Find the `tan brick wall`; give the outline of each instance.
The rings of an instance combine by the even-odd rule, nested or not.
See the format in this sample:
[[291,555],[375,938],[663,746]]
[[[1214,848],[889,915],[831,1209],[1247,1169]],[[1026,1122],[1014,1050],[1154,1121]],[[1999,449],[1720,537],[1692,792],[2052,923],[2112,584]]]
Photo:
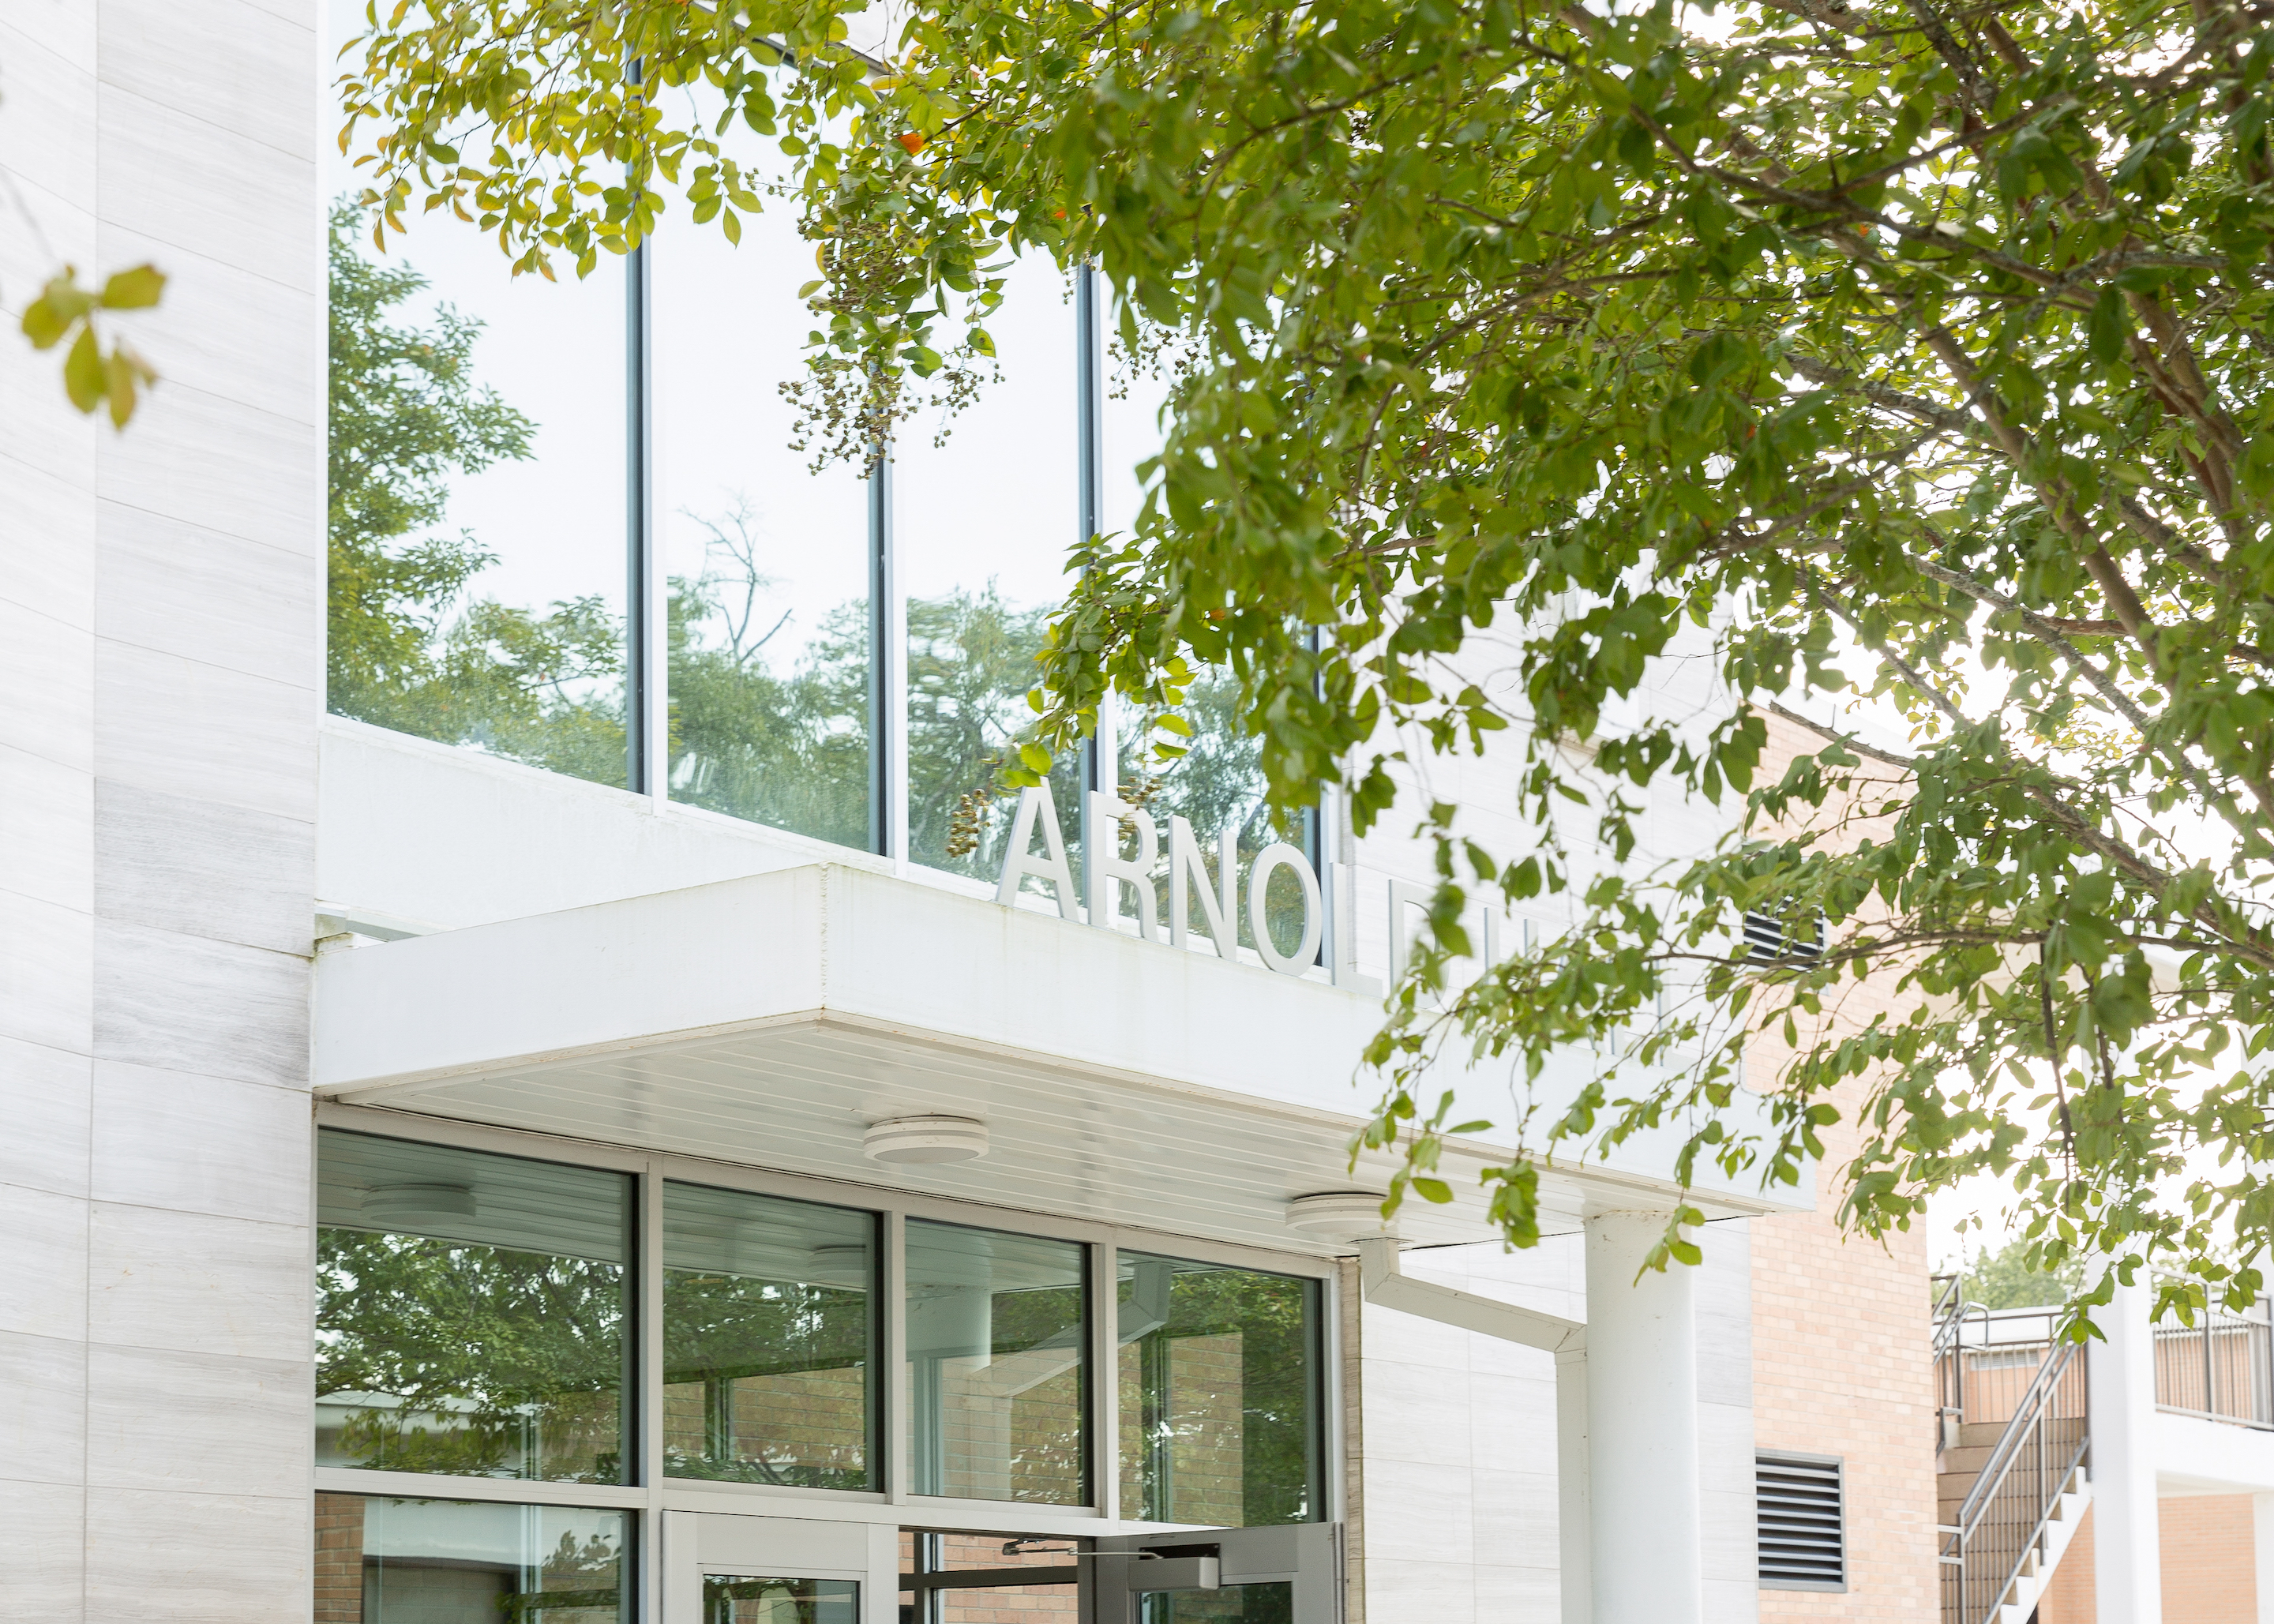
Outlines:
[[2247,1624],[2257,1616],[2257,1599],[2253,1496],[2244,1495],[2164,1499],[2158,1502],[2164,1624]]
[[[2258,1616],[2253,1496],[2248,1495],[2170,1498],[2158,1500],[2164,1624],[2251,1624]],[[2097,1624],[2092,1512],[2089,1511],[2040,1605],[2037,1624]]]
[[[1858,1140],[1852,1121],[1864,1091],[1856,1085],[1837,1100],[1844,1119],[1823,1133],[1826,1154],[1818,1166],[1816,1213],[1758,1220],[1751,1237],[1756,1448],[1839,1457],[1845,1464],[1849,1588],[1845,1593],[1762,1590],[1761,1618],[1853,1620],[1859,1624],[1939,1624],[1935,1536],[1934,1433],[1927,1243],[1923,1229],[1894,1236],[1888,1245],[1842,1237],[1836,1221],[1843,1169]],[[1772,718],[1764,777],[1780,775],[1791,755],[1812,747],[1808,735]],[[1858,1024],[1887,1006],[1876,985],[1849,986],[1832,1018]],[[1774,1078],[1786,1056],[1781,1043],[1755,1045],[1748,1056],[1748,1076],[1758,1085]]]
[[312,1618],[315,1624],[363,1624],[363,1582],[364,1500],[361,1496],[319,1492],[315,1497]]

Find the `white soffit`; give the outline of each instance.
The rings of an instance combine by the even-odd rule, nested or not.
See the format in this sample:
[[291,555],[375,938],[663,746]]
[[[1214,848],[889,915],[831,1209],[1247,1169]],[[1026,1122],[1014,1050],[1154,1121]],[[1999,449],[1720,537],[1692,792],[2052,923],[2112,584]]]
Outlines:
[[[317,1092],[336,1100],[1288,1250],[1339,1252],[1286,1228],[1287,1200],[1321,1189],[1386,1186],[1390,1162],[1375,1157],[1348,1171],[1345,1145],[1374,1099],[1373,1079],[1353,1085],[1359,1054],[1381,1019],[1378,1004],[1334,988],[832,864],[803,868],[329,954],[317,960],[313,1044]],[[862,1135],[873,1122],[933,1113],[984,1122],[993,1147],[983,1160],[886,1168],[862,1157]],[[1589,1209],[1668,1206],[1673,1185],[1635,1167],[1592,1167],[1543,1177],[1542,1201],[1570,1228]],[[1445,1169],[1459,1197],[1449,1208],[1409,1200],[1398,1225],[1408,1242],[1488,1239],[1475,1172],[1494,1147],[1456,1147]],[[1788,1210],[1808,1204],[1728,1187],[1697,1198],[1711,1216]]]

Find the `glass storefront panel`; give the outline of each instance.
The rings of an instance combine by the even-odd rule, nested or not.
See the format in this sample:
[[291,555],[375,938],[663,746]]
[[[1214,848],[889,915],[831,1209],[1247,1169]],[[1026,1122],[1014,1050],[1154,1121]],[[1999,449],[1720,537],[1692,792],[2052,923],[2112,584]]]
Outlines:
[[[806,379],[805,338],[814,321],[796,290],[815,276],[813,245],[799,236],[796,198],[766,196],[764,211],[744,220],[739,247],[718,226],[674,215],[648,249],[655,536],[668,592],[669,791],[671,799],[854,847],[872,850],[878,837],[870,806],[871,658],[869,490],[861,468],[836,460],[815,469],[825,439],[785,387]],[[736,161],[764,169],[766,144],[738,124],[722,139]]]
[[628,1514],[612,1510],[320,1492],[315,1496],[314,1624],[622,1624],[632,1618]]
[[856,1582],[706,1574],[703,1579],[703,1624],[858,1624],[859,1585]]
[[1058,1505],[1087,1504],[1083,1414],[1087,1385],[1085,1290],[1087,1248],[1073,1243],[911,1219],[907,1225],[907,1389],[916,1493]]
[[629,1177],[599,1170],[329,1130],[320,1135],[316,1365],[316,1462],[322,1466],[604,1484],[627,1482],[625,1388],[629,1304]]
[[1297,1277],[1125,1252],[1118,1253],[1119,1379],[1118,1392],[1122,1515],[1133,1519],[1228,1527],[1304,1522],[1319,1515],[1317,1284]]
[[[992,880],[999,871],[1014,798],[990,793],[996,768],[1035,718],[1025,697],[1041,678],[1035,659],[1066,587],[1067,553],[1077,533],[1079,462],[1075,315],[1067,279],[1046,260],[1021,261],[1009,276],[1005,304],[988,322],[1002,375],[983,380],[975,400],[960,411],[919,410],[901,425],[893,455],[895,549],[907,607],[909,855],[920,864]],[[1080,813],[1075,765],[1069,752],[1053,774],[1053,796],[1071,847]]]
[[867,1489],[877,1486],[872,1387],[876,1219],[858,1211],[690,1184],[666,1183],[663,1195],[665,1471],[673,1477],[822,1488]]

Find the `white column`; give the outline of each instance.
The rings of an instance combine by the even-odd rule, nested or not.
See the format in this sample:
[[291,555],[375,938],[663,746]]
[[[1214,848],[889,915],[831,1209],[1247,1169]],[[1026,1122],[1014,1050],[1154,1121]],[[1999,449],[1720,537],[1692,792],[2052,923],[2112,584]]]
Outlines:
[[2274,1624],[2274,1492],[2261,1492],[2253,1496],[2256,1609],[2256,1624]]
[[2093,1481],[2094,1565],[2097,1617],[2127,1624],[2161,1624],[2159,1526],[2154,1444],[2155,1422],[2154,1349],[2146,1286],[2117,1286],[2112,1304],[2093,1317],[2106,1340],[2089,1345],[2090,1470]]
[[1594,1624],[1698,1624],[1702,1614],[1700,1506],[1692,1273],[1678,1264],[1660,1273],[1638,1271],[1662,1236],[1668,1214],[1614,1211],[1585,1221],[1587,1346],[1586,1399],[1592,1592]]

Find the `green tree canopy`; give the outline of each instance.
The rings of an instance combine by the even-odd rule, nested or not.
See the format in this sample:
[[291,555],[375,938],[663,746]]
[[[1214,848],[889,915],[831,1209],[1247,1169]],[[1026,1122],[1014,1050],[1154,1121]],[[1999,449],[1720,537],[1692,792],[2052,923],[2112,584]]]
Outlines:
[[[2087,1251],[2193,1269],[2187,1293],[2251,1291],[2274,1218],[2268,1141],[2274,627],[2269,245],[2274,239],[2274,18],[2264,0],[2029,0],[1965,10],[1924,0],[1747,0],[1707,12],[1471,0],[918,5],[880,63],[855,56],[829,0],[571,7],[549,0],[404,7],[347,57],[350,131],[374,138],[373,199],[472,214],[529,267],[629,245],[676,194],[734,236],[751,184],[664,93],[701,76],[796,166],[822,255],[820,365],[861,364],[877,432],[888,432],[900,381],[983,337],[1006,246],[1094,261],[1112,289],[1125,340],[1149,325],[1190,349],[1156,492],[1133,535],[1095,541],[1047,651],[1047,739],[1063,748],[1113,687],[1143,703],[1175,703],[1193,668],[1229,666],[1280,806],[1343,780],[1361,828],[1389,812],[1419,750],[1518,757],[1523,848],[1489,849],[1445,806],[1412,807],[1440,844],[1436,929],[1374,1051],[1390,1088],[1370,1138],[1406,1149],[1408,1187],[1434,1200],[1446,1107],[1417,1093],[1424,1056],[1450,1042],[1536,1077],[1551,1055],[1595,1052],[1600,1067],[1491,1178],[1510,1240],[1535,1237],[1533,1160],[1677,1119],[1692,1128],[1683,1158],[1794,1181],[1850,1080],[1866,1093],[1843,1214],[1866,1234],[1917,1222],[1929,1191],[1983,1170],[2012,1182],[2049,1260]],[[1569,889],[1577,920],[1443,1003],[1427,998],[1476,890],[1517,901]],[[1711,725],[1603,722],[1685,626],[1736,704]],[[1683,793],[1722,801],[1743,828],[1718,850],[1658,869],[1634,859],[1643,808]],[[1764,1134],[1731,1112],[1748,1031],[1795,1034]],[[1761,964],[1736,949],[1743,913],[1823,921],[1819,955]],[[1907,748],[1865,742],[1827,723],[1808,695],[1871,695],[1909,718]],[[1859,1028],[1818,1022],[1843,984],[1873,975],[1896,995]],[[1757,776],[1771,712],[1813,741],[1773,783]]]

